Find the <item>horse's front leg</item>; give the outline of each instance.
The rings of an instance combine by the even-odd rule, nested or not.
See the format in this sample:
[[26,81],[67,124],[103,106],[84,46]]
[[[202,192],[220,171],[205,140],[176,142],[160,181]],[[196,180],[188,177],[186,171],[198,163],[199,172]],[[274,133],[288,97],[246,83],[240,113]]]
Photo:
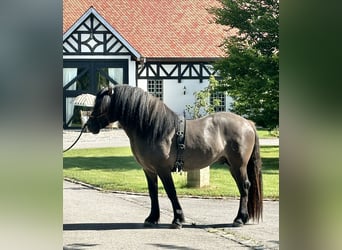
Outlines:
[[171,228],[178,229],[182,228],[182,223],[185,221],[183,212],[177,197],[176,191],[172,177],[171,173],[169,170],[168,172],[158,173],[159,176],[162,182],[168,196],[171,201],[174,213],[174,218],[172,222]]
[[148,172],[144,170],[148,185],[150,200],[151,198],[151,210],[150,214],[145,220],[144,225],[145,227],[149,227],[158,224],[160,216],[159,202],[158,199],[158,181],[157,174],[149,172]]

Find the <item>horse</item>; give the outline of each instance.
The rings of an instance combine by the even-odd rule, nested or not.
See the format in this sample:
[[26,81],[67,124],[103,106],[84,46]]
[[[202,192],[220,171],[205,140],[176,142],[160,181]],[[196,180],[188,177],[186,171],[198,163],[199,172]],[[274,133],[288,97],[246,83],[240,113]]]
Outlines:
[[[142,166],[147,182],[151,204],[150,213],[143,223],[145,227],[157,226],[160,216],[160,211],[158,199],[158,175],[171,202],[174,215],[170,228],[180,228],[185,221],[184,214],[179,201],[171,173],[174,169],[179,154],[178,143],[178,132],[180,117],[159,99],[140,88],[127,85],[116,86],[104,88],[97,93],[93,110],[87,122],[88,131],[97,134],[110,123],[118,121],[130,140],[131,150],[137,162]],[[186,120],[184,127],[184,140],[182,154],[182,167],[184,171],[204,168],[215,162],[226,163],[237,185],[240,195],[240,201],[237,215],[233,222],[233,226],[243,226],[251,219],[258,222],[262,216],[263,203],[261,161],[259,147],[259,141],[254,123],[249,120],[231,112],[218,112],[193,120]]]

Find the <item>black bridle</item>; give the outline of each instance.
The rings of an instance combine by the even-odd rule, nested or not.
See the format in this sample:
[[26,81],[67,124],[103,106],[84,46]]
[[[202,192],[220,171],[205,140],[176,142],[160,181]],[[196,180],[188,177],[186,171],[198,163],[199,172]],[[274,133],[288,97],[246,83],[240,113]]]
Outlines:
[[[96,121],[100,126],[101,129],[101,124],[102,126],[105,122],[108,125],[110,122],[110,120],[108,116],[108,112],[103,112],[105,113],[102,113],[96,116],[92,115],[91,115],[88,117]],[[103,118],[104,116],[104,120]]]

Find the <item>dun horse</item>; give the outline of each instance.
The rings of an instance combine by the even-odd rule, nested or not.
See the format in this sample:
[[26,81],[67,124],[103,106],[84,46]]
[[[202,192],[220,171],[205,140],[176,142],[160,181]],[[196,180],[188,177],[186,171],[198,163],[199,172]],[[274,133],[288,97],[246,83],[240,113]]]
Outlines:
[[250,218],[257,221],[262,217],[262,206],[263,202],[261,164],[259,148],[259,141],[254,124],[242,117],[229,112],[220,112],[203,117],[199,119],[183,121],[179,116],[168,108],[162,101],[139,88],[128,86],[119,86],[112,88],[102,89],[97,95],[93,111],[87,123],[89,131],[95,134],[112,122],[118,121],[129,138],[132,151],[136,160],[142,167],[146,177],[151,201],[151,212],[145,220],[144,226],[152,226],[159,223],[160,211],[158,199],[158,175],[172,204],[174,215],[171,228],[181,228],[184,221],[184,214],[178,199],[171,172],[180,168],[186,171],[203,168],[215,162],[227,163],[231,173],[237,184],[240,194],[240,202],[238,212],[233,224],[235,226],[243,226]]

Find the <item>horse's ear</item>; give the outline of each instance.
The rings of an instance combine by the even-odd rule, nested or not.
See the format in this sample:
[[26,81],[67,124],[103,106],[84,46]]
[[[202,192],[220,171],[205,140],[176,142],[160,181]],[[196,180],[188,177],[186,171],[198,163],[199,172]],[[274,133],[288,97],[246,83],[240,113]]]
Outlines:
[[111,87],[109,87],[108,90],[108,95],[111,95],[109,96],[113,95],[114,91],[115,90]]

